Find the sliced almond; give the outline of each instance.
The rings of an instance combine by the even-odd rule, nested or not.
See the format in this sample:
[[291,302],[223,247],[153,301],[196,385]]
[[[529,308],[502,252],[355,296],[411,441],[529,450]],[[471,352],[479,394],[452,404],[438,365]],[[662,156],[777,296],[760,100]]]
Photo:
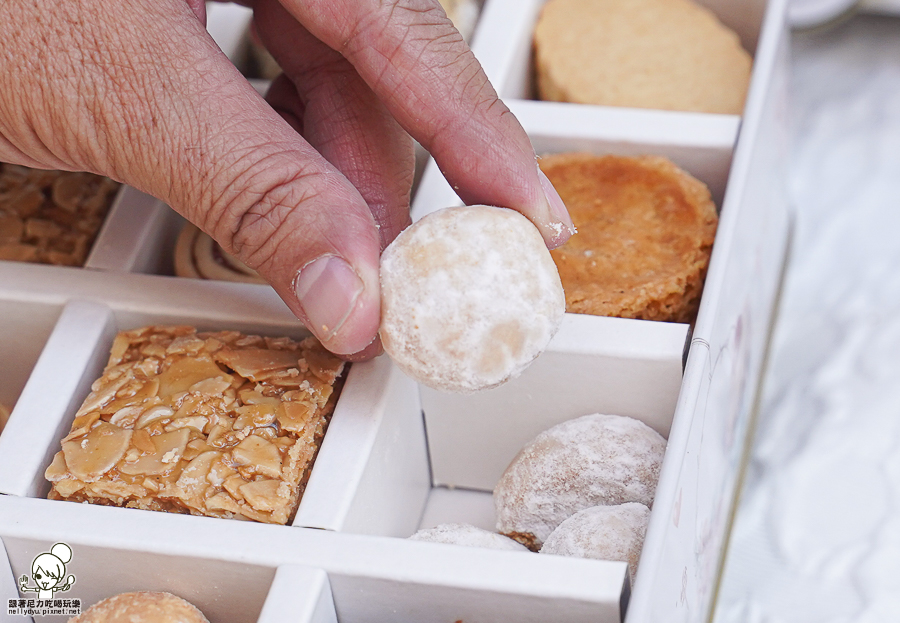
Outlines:
[[51,463],[45,471],[45,478],[51,482],[57,482],[67,477],[68,475],[68,468],[67,468],[63,452],[61,451],[56,453]]
[[189,441],[183,454],[183,458],[189,461],[191,460],[200,454],[215,449],[209,445],[205,439],[194,439]]
[[113,499],[120,503],[126,499],[133,498],[141,498],[147,495],[147,491],[141,485],[127,482],[105,480],[101,480],[87,485],[91,490],[93,494]]
[[58,494],[64,498],[70,497],[85,487],[85,483],[79,481],[74,479],[69,479],[67,478],[54,483],[53,488]]
[[257,381],[259,376],[272,371],[296,367],[300,355],[293,351],[281,351],[258,348],[243,348],[238,350],[227,348],[223,348],[214,355],[216,360],[230,368],[242,376]]
[[98,479],[118,463],[125,453],[130,443],[132,434],[131,430],[122,429],[107,423],[100,423],[83,438],[62,443],[62,449],[69,472],[82,481],[91,482]]
[[152,454],[156,452],[156,446],[149,432],[145,429],[139,429],[134,431],[131,442],[133,446],[141,452],[148,454]]
[[248,482],[243,477],[236,473],[223,480],[222,487],[234,498],[237,500],[243,500],[243,496],[239,489]]
[[76,414],[76,417],[101,408],[114,398],[116,392],[124,386],[130,379],[127,375],[123,376],[115,380],[103,383],[86,398],[81,407]]
[[156,396],[159,388],[159,382],[156,378],[143,381],[139,381],[134,379],[121,388],[116,394],[116,398],[102,407],[101,413],[114,413],[124,407],[142,404]]
[[135,422],[134,427],[136,429],[144,428],[157,421],[173,417],[175,413],[173,409],[164,405],[158,405],[149,409],[140,416]]
[[219,459],[213,463],[207,476],[207,479],[209,483],[216,487],[221,487],[226,479],[237,473],[226,460],[224,456],[220,453]]
[[270,442],[256,435],[250,435],[236,446],[232,451],[232,455],[237,465],[251,468],[253,472],[273,478],[280,478],[282,466],[282,458],[277,446]]
[[309,366],[309,370],[319,379],[330,386],[333,383],[343,370],[344,362],[320,346],[316,342],[316,347],[304,352],[304,358]]
[[268,404],[248,405],[235,408],[235,411],[238,415],[233,427],[238,430],[248,427],[260,427],[267,426],[273,423],[276,417],[278,405],[267,403]]
[[186,391],[193,385],[203,380],[222,376],[223,372],[207,354],[201,354],[195,357],[184,357],[175,361],[158,377],[160,384],[159,395],[165,400],[169,399],[176,394]]
[[127,406],[120,409],[113,414],[109,420],[110,423],[123,428],[132,428],[144,410],[142,406]]
[[240,515],[241,511],[240,505],[226,493],[219,493],[205,500],[204,504],[207,509],[211,511],[223,511]]
[[216,396],[222,395],[232,384],[232,378],[229,374],[217,377],[205,379],[194,384],[187,390],[193,393],[197,393]]
[[245,389],[239,391],[239,396],[241,400],[245,405],[268,404],[274,405],[276,406],[281,403],[280,397],[274,396],[266,396],[256,390],[249,390]]
[[210,484],[207,478],[214,462],[222,456],[220,451],[209,451],[198,456],[189,463],[184,469],[176,484],[181,490],[185,499],[191,498],[196,499],[201,498],[204,492],[209,488]]
[[279,498],[278,491],[281,482],[277,480],[261,480],[248,483],[240,487],[240,491],[246,501],[254,508],[259,511],[268,512],[275,510],[283,501]]
[[171,431],[183,428],[191,428],[201,433],[208,424],[208,419],[204,416],[191,416],[174,419],[169,423],[165,425],[165,431]]
[[313,418],[316,412],[316,407],[310,403],[304,402],[285,402],[280,405],[278,414],[276,418],[280,427],[284,430],[296,433],[300,433],[310,422]]
[[164,347],[155,343],[151,343],[146,345],[141,348],[141,354],[147,357],[152,357],[158,359],[164,359],[166,355],[166,351]]
[[135,462],[120,464],[118,468],[121,473],[129,475],[160,475],[171,471],[175,468],[183,453],[189,438],[189,432],[186,428],[173,432],[160,434],[152,437],[153,451],[141,457]]
[[195,355],[203,349],[205,345],[204,341],[200,339],[195,335],[191,334],[177,337],[170,343],[166,349],[167,354],[171,355],[175,354],[179,354],[192,356]]
[[99,411],[93,411],[82,415],[79,415],[74,418],[71,432],[62,441],[67,441],[79,437],[87,433],[100,418],[101,415]]

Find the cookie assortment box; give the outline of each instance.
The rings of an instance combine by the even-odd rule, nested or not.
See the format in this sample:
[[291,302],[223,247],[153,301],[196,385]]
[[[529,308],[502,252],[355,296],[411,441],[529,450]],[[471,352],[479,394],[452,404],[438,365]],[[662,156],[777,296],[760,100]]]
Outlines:
[[[0,597],[15,598],[9,585],[30,572],[33,559],[59,541],[70,545],[76,585],[59,596],[89,603],[126,590],[169,590],[196,603],[212,621],[475,622],[516,621],[702,621],[710,617],[749,434],[791,226],[783,188],[786,48],[783,0],[703,2],[740,34],[756,65],[744,117],[608,108],[532,101],[530,38],[541,0],[486,0],[472,46],[501,95],[521,121],[539,154],[566,151],[665,155],[709,185],[722,214],[697,325],[569,315],[548,349],[520,378],[494,390],[469,396],[448,395],[422,388],[399,372],[386,357],[351,367],[292,526],[279,526],[46,500],[44,472],[93,380],[100,374],[116,331],[152,324],[192,324],[203,330],[235,329],[265,335],[303,336],[304,330],[269,287],[172,278],[171,251],[183,220],[161,203],[128,187],[122,190],[83,270],[0,262],[0,308],[3,314],[0,401],[16,405],[0,444]],[[668,437],[667,451],[635,586],[629,586],[626,564],[406,541],[416,529],[459,521],[493,529],[491,490],[508,462],[537,433],[561,421],[597,411],[631,415]],[[460,201],[430,162],[413,199],[413,218]],[[234,33],[246,32],[245,15],[228,10],[210,12],[210,30],[232,37],[223,48],[238,49]]]

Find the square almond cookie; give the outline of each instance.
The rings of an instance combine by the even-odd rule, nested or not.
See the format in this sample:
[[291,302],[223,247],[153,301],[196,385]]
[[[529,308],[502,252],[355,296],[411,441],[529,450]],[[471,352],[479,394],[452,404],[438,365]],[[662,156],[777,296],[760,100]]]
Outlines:
[[236,331],[201,333],[188,326],[152,326],[119,333],[112,344],[109,362],[76,415],[71,429],[44,475],[53,484],[48,498],[133,508],[285,524],[293,518],[337,398],[339,380],[344,364],[312,338],[299,341],[242,334]]
[[0,162],[0,260],[19,261],[67,266],[83,266],[120,185],[110,179],[89,173],[39,170]]

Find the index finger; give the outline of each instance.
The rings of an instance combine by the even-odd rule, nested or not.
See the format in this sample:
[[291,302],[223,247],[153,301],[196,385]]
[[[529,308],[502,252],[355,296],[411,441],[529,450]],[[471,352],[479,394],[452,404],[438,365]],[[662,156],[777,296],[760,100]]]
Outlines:
[[348,59],[405,130],[415,137],[435,158],[446,178],[465,202],[502,206],[519,210],[538,227],[549,247],[563,244],[575,230],[561,199],[537,166],[533,148],[521,125],[499,98],[474,55],[435,0],[282,0],[283,5],[314,35]]

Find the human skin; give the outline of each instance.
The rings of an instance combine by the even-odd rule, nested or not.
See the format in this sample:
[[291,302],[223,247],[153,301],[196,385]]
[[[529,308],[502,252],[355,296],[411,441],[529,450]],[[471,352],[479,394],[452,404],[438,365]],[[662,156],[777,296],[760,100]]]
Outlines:
[[268,280],[290,308],[331,351],[352,359],[365,359],[381,352],[377,336],[380,317],[379,258],[381,250],[408,224],[413,161],[411,136],[427,147],[464,202],[506,206],[520,211],[536,225],[550,248],[560,245],[574,232],[564,205],[536,165],[534,150],[519,123],[499,99],[470,50],[435,0],[250,0],[257,34],[285,70],[263,100],[217,47],[204,28],[205,10],[202,0],[3,0],[0,4],[0,161],[41,168],[90,171],[124,182],[163,200]]

